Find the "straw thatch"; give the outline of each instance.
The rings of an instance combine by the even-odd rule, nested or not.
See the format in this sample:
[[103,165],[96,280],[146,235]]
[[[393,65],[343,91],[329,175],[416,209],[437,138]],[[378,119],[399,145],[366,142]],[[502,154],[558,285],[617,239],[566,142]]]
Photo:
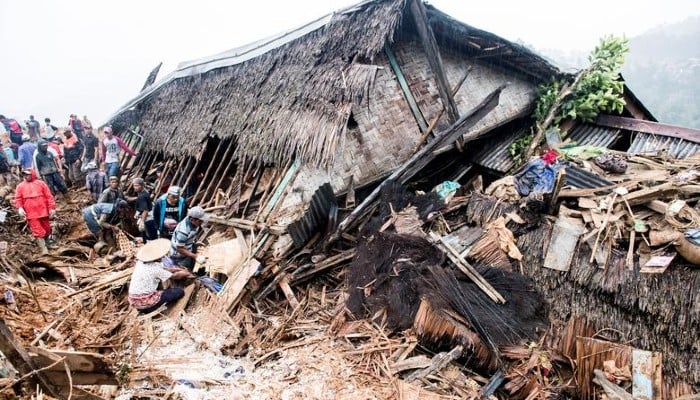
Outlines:
[[[637,348],[662,352],[664,359],[664,374],[672,379],[686,380],[695,385],[700,384],[700,354],[698,350],[697,333],[700,329],[700,270],[679,265],[668,269],[662,274],[641,274],[636,258],[633,270],[626,267],[626,249],[613,249],[608,266],[603,269],[590,262],[591,250],[588,245],[579,243],[573,256],[569,271],[565,272],[543,268],[542,264],[551,234],[552,224],[543,219],[542,222],[515,232],[518,246],[524,256],[522,263],[523,272],[533,279],[538,290],[544,294],[550,304],[553,317],[565,321],[572,317],[584,316],[600,330],[620,341]],[[472,222],[483,223],[482,216],[489,215],[493,218],[513,209],[511,204],[497,203],[496,199],[474,194],[470,203],[473,203]]]
[[[307,26],[278,38],[283,44],[270,50],[261,50],[252,46],[241,48],[240,55],[253,50],[261,52],[248,59],[199,73],[196,66],[220,61],[216,56],[184,64],[175,78],[154,85],[152,90],[143,93],[117,113],[111,120],[116,120],[129,109],[135,109],[140,116],[139,126],[146,135],[145,151],[162,151],[167,155],[196,155],[202,150],[208,137],[234,138],[236,157],[283,165],[292,157],[298,158],[302,164],[327,167],[332,165],[344,143],[349,118],[371,91],[382,90],[373,86],[378,74],[391,74],[383,52],[385,44],[392,43],[399,31],[409,46],[419,46],[405,0],[375,0],[366,2],[332,15],[328,22],[307,33],[299,34]],[[525,49],[498,37],[463,24],[428,6],[428,18],[434,27],[439,44],[454,54],[467,54],[486,67],[507,72],[509,77],[523,82],[536,83],[556,73],[556,69],[543,59]],[[518,97],[516,110],[530,105],[532,95]],[[432,96],[427,116],[434,115],[432,108],[438,107],[439,99]],[[401,117],[393,122],[411,118],[407,109],[403,109]],[[222,59],[240,53],[230,51],[221,55]],[[481,93],[472,84],[469,93]],[[426,108],[425,99],[418,98],[422,108]],[[462,73],[448,68],[448,75]],[[466,102],[462,107],[471,108]]]
[[163,149],[174,154],[188,153],[193,155],[200,150],[200,145],[208,135],[223,137],[236,136],[239,155],[258,156],[264,162],[281,162],[295,153],[304,163],[325,164],[334,155],[326,150],[336,147],[349,117],[350,103],[360,101],[372,69],[364,68],[362,63],[371,60],[391,37],[400,19],[404,1],[369,2],[350,13],[336,14],[326,26],[298,39],[241,64],[209,72],[203,75],[183,78],[172,82],[141,106],[142,112],[141,126],[148,132],[147,147]]

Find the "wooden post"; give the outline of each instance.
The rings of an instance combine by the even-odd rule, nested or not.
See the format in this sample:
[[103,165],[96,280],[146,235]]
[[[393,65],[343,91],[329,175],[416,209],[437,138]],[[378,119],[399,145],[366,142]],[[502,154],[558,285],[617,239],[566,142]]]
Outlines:
[[246,213],[249,206],[252,200],[255,196],[255,192],[256,192],[263,174],[264,173],[264,169],[265,168],[260,165],[259,166],[256,171],[260,173],[259,174],[256,178],[256,180],[253,186],[251,193],[241,214],[241,218],[245,218]]
[[57,387],[45,376],[43,372],[37,370],[25,349],[15,340],[13,335],[5,323],[3,319],[0,319],[0,350],[20,373],[20,374],[25,375],[35,372],[34,374],[28,377],[33,386],[37,384],[53,397],[59,398],[63,398],[61,390]]
[[455,122],[459,119],[459,113],[448,85],[444,70],[442,61],[436,41],[431,28],[429,24],[424,6],[421,0],[411,0],[411,11],[432,71],[435,77],[441,99],[448,114],[449,121],[451,124]]
[[[236,157],[232,154],[223,172],[220,177],[219,181],[216,183],[215,187],[219,188],[222,184],[224,179],[227,175],[231,167],[234,163]],[[227,196],[229,191],[230,190],[227,190]],[[233,143],[232,142],[231,147],[233,147]]]
[[[211,196],[215,196],[218,185],[221,181],[223,176],[223,174],[220,179],[216,178],[222,173],[221,168],[227,165],[226,161],[231,149],[235,147],[231,141],[225,146],[226,150],[220,162],[217,162],[217,167],[212,177],[212,184],[208,185],[203,194],[203,199],[200,203],[205,204],[205,199],[209,196],[210,200],[206,200],[206,205],[211,202]],[[222,144],[225,142],[222,138]]]
[[196,174],[196,172],[198,169],[202,160],[201,154],[197,157],[195,157],[196,162],[195,163],[184,183],[181,187],[183,187],[183,190],[186,190],[190,182],[192,177]]
[[[197,197],[204,185],[210,173],[215,160],[217,160],[217,157],[224,141],[222,139],[218,144],[213,156],[209,161],[209,164],[201,181],[192,197],[192,202],[196,201]],[[205,150],[206,152],[206,147]]]
[[[423,134],[416,145],[413,152],[416,153],[425,142],[430,134],[434,129],[443,113],[445,109],[444,105],[435,117],[431,120],[430,124],[427,129]],[[453,89],[452,94],[453,96],[457,93],[464,83],[472,70],[470,65],[462,78],[458,83]]]
[[[170,185],[175,185],[177,180],[184,172],[184,168],[178,168],[173,175],[170,180]],[[175,161],[175,165],[182,165],[184,159],[179,157],[174,157]]]
[[171,158],[167,160],[165,165],[163,169],[161,177],[154,188],[154,193],[160,193],[163,183],[164,179],[163,178],[168,175],[166,174],[168,173],[173,159]]
[[186,178],[186,174],[191,171],[194,165],[192,164],[196,162],[196,161],[195,157],[187,156],[187,161],[184,169],[182,169],[183,173],[178,177],[178,180],[174,181],[176,184],[184,188],[183,182]]

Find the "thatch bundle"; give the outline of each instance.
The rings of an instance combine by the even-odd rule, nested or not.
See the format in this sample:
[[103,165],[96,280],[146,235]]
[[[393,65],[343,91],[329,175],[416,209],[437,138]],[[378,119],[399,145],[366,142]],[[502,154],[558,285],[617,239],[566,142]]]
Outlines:
[[[519,248],[524,256],[522,264],[523,272],[533,279],[538,290],[547,297],[554,318],[564,321],[576,316],[585,316],[599,329],[613,328],[613,339],[627,343],[637,348],[662,352],[664,356],[664,374],[672,379],[682,378],[696,384],[700,383],[700,357],[698,351],[697,333],[700,328],[700,271],[679,264],[660,274],[640,274],[637,256],[633,270],[626,266],[626,251],[613,248],[607,268],[601,268],[590,262],[591,248],[586,244],[579,243],[573,256],[569,271],[565,272],[543,268],[542,263],[551,236],[552,224],[543,218],[539,223],[530,224],[527,228],[513,226]],[[468,207],[467,220],[480,224],[489,222],[483,215],[495,217],[514,210],[514,205],[498,203],[496,199],[473,194]]]

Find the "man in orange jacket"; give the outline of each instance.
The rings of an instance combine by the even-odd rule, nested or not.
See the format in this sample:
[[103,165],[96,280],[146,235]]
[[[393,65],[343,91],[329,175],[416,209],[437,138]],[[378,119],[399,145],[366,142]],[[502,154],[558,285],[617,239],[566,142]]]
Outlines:
[[31,231],[42,254],[47,254],[48,250],[46,242],[51,233],[50,219],[55,215],[55,201],[48,186],[42,181],[36,178],[36,175],[33,169],[22,169],[23,181],[17,186],[15,194],[15,206],[18,210],[19,215],[26,218]]

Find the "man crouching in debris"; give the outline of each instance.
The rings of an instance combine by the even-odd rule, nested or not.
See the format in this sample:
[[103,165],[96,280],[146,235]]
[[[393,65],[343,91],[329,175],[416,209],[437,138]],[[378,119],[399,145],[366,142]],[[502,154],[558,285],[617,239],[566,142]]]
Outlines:
[[24,180],[17,186],[15,194],[15,204],[21,217],[25,217],[32,233],[42,254],[48,254],[48,250],[46,242],[51,233],[50,218],[53,218],[55,214],[55,200],[48,186],[42,181],[37,179],[34,169],[23,169],[22,173]]
[[160,260],[169,252],[171,242],[167,239],[159,239],[150,241],[140,248],[136,255],[137,261],[129,285],[129,303],[141,313],[145,314],[157,310],[161,305],[174,302],[184,296],[184,289],[180,287],[172,287],[162,290],[158,290],[159,283],[171,279],[175,280],[195,277],[191,272],[183,268],[176,267],[166,268]]
[[197,206],[189,210],[186,218],[177,224],[172,236],[169,257],[175,265],[184,267],[190,270],[194,269],[195,262],[201,264],[207,261],[205,257],[196,255],[195,239],[202,229],[201,226],[206,218],[206,214],[202,208]]
[[128,205],[126,201],[122,199],[118,199],[113,203],[97,203],[87,207],[82,210],[83,218],[88,228],[96,237],[98,241],[102,241],[105,239],[103,230],[106,229],[114,230],[117,222],[125,216],[128,209]]

